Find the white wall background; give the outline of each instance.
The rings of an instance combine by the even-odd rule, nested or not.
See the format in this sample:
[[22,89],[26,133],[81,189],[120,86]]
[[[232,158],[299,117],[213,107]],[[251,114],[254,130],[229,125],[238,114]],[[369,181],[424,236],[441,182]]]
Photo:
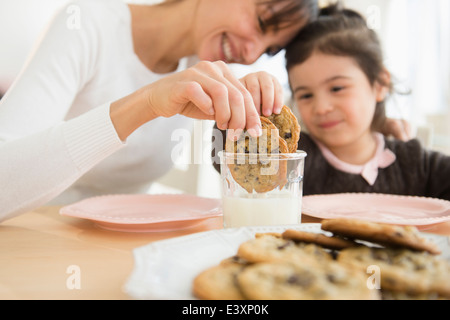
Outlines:
[[[429,146],[434,149],[450,153],[450,33],[450,0],[345,0],[346,5],[359,11],[368,18],[368,22],[379,34],[385,48],[387,65],[404,87],[411,89],[413,94],[407,97],[398,98],[392,101],[388,110],[389,116],[406,118],[415,128],[422,126],[432,133]],[[69,0],[0,0],[0,92],[6,90],[17,75],[39,36],[44,30],[53,13]],[[193,141],[190,160],[186,158],[186,164],[171,172],[161,180],[161,184],[152,188],[149,192],[187,192],[209,197],[218,197],[220,190],[217,173],[213,170],[211,165],[207,160],[200,164],[191,164],[195,154],[205,159],[204,155],[209,153],[208,131],[212,125],[211,121],[196,125],[199,132]],[[275,75],[285,87],[286,99],[290,96],[287,83],[287,76],[284,70],[284,58],[282,53],[271,60],[263,56],[255,65],[246,67],[232,66],[238,76],[254,71],[265,70]],[[157,0],[136,1],[132,2],[148,2]],[[201,148],[197,148],[201,139]]]
[[5,92],[19,72],[34,44],[44,29],[49,20],[57,8],[68,2],[68,0],[0,0],[0,91]]

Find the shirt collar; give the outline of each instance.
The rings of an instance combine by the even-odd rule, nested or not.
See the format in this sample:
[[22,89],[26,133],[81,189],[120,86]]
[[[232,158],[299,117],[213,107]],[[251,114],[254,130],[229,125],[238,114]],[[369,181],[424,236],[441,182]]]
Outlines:
[[374,133],[377,145],[377,149],[373,158],[363,165],[355,165],[347,163],[339,159],[326,147],[321,143],[314,139],[313,139],[317,144],[323,155],[330,165],[341,171],[353,174],[359,174],[366,180],[369,185],[373,186],[378,176],[378,169],[381,168],[383,169],[388,167],[396,161],[396,155],[390,150],[385,148],[385,141],[383,135],[380,133]]

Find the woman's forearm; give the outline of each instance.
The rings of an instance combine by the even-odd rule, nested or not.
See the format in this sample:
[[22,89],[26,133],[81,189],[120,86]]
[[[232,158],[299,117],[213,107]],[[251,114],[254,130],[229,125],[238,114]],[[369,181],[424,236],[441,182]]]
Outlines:
[[123,98],[111,103],[110,112],[110,117],[119,137],[124,142],[128,136],[138,128],[147,122],[152,120],[158,117],[148,106],[146,99],[145,91],[141,89]]
[[0,143],[0,180],[2,184],[2,191],[0,195],[0,222],[44,204],[60,194],[85,173],[101,161],[125,146],[118,138],[109,118],[110,104],[104,104],[80,116],[37,133],[17,139]]

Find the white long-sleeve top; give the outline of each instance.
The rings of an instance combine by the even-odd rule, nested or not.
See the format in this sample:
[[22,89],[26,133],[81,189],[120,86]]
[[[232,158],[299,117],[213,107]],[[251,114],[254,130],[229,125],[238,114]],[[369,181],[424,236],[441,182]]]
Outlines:
[[[145,192],[153,181],[168,171],[173,163],[171,156],[173,147],[179,142],[171,140],[174,129],[190,130],[193,120],[180,116],[169,118],[158,118],[137,129],[124,143],[120,140],[112,124],[109,113],[110,103],[164,76],[152,72],[143,65],[133,50],[130,10],[122,0],[79,0],[68,5],[57,14],[19,75],[0,103],[0,221],[7,219],[49,202],[56,204],[66,204],[88,197],[105,194]],[[195,58],[181,60],[177,72],[195,62]]]

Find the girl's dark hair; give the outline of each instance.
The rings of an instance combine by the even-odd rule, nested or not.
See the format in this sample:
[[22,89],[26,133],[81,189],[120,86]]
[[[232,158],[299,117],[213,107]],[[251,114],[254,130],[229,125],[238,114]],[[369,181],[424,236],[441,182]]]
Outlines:
[[[292,42],[286,47],[286,66],[288,71],[293,67],[304,62],[315,52],[319,52],[326,54],[350,57],[354,59],[365,74],[372,86],[377,82],[393,91],[392,83],[386,81],[382,75],[385,70],[382,48],[378,37],[375,31],[368,28],[364,17],[355,11],[343,8],[339,3],[321,9],[318,18],[303,28]],[[385,100],[377,104],[375,113],[372,124],[372,130],[380,131],[386,121],[385,106]]]

